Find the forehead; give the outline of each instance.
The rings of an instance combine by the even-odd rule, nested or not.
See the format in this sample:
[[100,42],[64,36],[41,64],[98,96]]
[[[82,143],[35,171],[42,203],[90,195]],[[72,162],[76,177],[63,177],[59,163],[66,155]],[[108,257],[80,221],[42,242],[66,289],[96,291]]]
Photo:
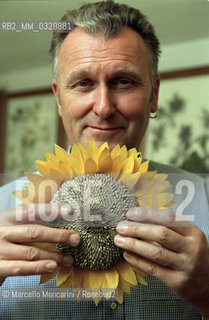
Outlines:
[[89,67],[102,65],[108,67],[114,64],[117,68],[120,67],[136,69],[136,68],[149,67],[149,52],[141,36],[135,31],[127,27],[125,27],[119,31],[116,35],[110,37],[106,37],[102,34],[91,35],[81,28],[77,27],[70,33],[66,37],[61,46],[58,56],[58,72],[63,72],[67,69],[73,70],[77,68],[89,68]]

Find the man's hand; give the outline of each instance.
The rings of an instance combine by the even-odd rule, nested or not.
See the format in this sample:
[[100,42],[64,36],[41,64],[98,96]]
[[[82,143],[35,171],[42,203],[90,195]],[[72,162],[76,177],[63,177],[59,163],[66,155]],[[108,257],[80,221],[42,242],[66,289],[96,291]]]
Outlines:
[[65,255],[57,252],[50,252],[36,247],[30,246],[30,243],[36,242],[47,243],[54,243],[63,244],[69,246],[77,246],[80,241],[79,235],[73,231],[61,229],[51,228],[47,226],[47,222],[43,221],[42,217],[47,214],[49,217],[54,214],[58,218],[62,218],[69,217],[73,211],[70,206],[64,205],[64,210],[62,210],[63,206],[60,204],[36,204],[38,205],[20,206],[15,209],[7,210],[0,212],[0,285],[7,276],[44,274],[54,271],[58,265],[71,266],[73,262],[73,258],[69,255]]
[[[183,300],[195,305],[205,317],[209,317],[209,250],[209,246],[206,238],[203,232],[198,228],[181,217],[168,210],[164,211],[160,210],[154,212],[151,210],[139,208],[133,208],[128,211],[127,215],[128,221],[120,222],[117,227],[118,236],[116,235],[114,241],[116,245],[124,249],[124,258],[131,264],[137,267],[148,274],[155,276],[163,282],[178,296]],[[159,246],[151,242],[161,244]]]

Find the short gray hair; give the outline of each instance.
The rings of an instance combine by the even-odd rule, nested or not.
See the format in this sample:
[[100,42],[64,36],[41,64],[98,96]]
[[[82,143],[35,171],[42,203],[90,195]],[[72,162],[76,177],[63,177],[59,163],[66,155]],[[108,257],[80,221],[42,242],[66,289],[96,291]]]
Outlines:
[[[147,20],[145,16],[137,9],[128,6],[124,4],[120,4],[116,3],[112,0],[84,4],[77,10],[73,10],[69,11],[62,17],[61,21],[69,21],[74,23],[74,27],[79,27],[91,34],[96,34],[100,32],[109,37],[118,33],[122,28],[126,26],[136,31],[140,34],[148,48],[151,68],[151,76],[153,81],[158,72],[158,62],[160,54],[160,44],[153,27]],[[54,32],[52,38],[50,52],[52,56],[54,76],[58,78],[58,54],[62,43],[68,34],[67,32],[60,33]]]

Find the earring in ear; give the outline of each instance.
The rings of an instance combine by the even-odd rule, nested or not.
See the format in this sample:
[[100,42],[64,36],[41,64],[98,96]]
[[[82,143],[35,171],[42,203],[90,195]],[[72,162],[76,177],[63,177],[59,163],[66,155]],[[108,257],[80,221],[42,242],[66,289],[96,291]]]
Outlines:
[[154,112],[152,116],[152,112],[149,117],[150,119],[154,119],[157,118],[157,112],[155,112],[155,114]]

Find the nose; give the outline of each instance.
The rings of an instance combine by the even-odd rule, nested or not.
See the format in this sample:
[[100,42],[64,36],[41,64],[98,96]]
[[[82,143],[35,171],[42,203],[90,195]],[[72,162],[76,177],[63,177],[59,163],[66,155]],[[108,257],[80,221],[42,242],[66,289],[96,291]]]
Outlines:
[[102,86],[98,87],[95,93],[93,109],[93,111],[96,115],[102,119],[106,119],[110,116],[115,113],[115,105],[113,97],[113,94],[109,88],[105,85],[100,85]]

